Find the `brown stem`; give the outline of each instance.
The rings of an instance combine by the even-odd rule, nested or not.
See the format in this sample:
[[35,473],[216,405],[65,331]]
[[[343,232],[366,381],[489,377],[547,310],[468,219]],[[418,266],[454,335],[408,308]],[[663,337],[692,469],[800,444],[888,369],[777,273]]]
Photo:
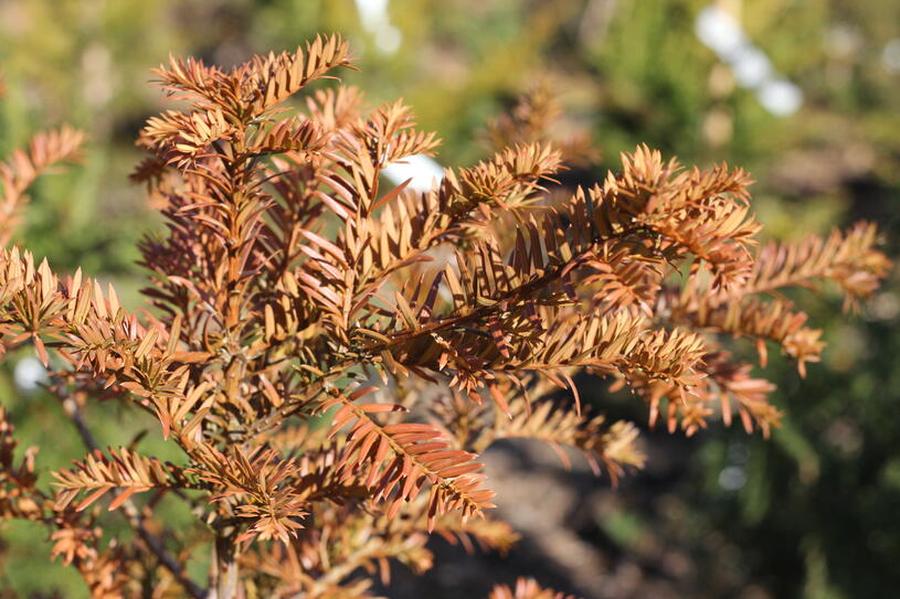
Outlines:
[[[551,266],[547,266],[544,273],[506,292],[504,296],[495,299],[493,304],[481,306],[469,312],[436,320],[421,326],[400,331],[393,334],[389,341],[378,343],[362,348],[362,353],[373,356],[416,338],[433,334],[443,330],[458,327],[497,312],[505,311],[508,303],[528,299],[531,295],[573,270],[578,263],[592,257],[601,243],[615,239],[623,239],[642,230],[643,225],[629,229],[625,229],[602,238],[598,236],[582,251],[564,262]],[[332,368],[342,368],[345,363],[351,363],[359,358],[353,357],[333,365]]]
[[[135,530],[138,536],[157,559],[160,565],[166,568],[180,585],[195,599],[203,599],[207,597],[207,591],[188,578],[179,562],[167,552],[162,541],[145,528],[143,521],[143,517],[130,499],[123,504],[123,509],[129,523]],[[74,399],[68,398],[63,401],[63,408],[75,426],[86,448],[92,452],[98,449],[98,444],[87,424],[77,403]]]
[[[412,339],[463,325],[503,309],[505,303],[519,300],[540,289],[557,279],[575,262],[582,260],[593,250],[594,246],[575,256],[565,263],[558,265],[539,276],[507,292],[506,296],[497,300],[495,304],[488,306],[482,306],[464,314],[449,317],[434,321],[414,329],[408,329],[395,333],[389,341],[372,345],[361,349],[363,355],[374,356]],[[359,362],[359,356],[352,356],[329,366],[327,374],[309,386],[305,393],[297,400],[287,402],[277,410],[257,420],[247,432],[246,438],[253,438],[282,418],[286,416],[290,410],[296,410],[306,399],[322,390],[325,382],[337,377]],[[612,235],[608,239],[627,236],[635,231],[629,230]]]
[[205,599],[208,594],[206,590],[187,577],[180,563],[166,551],[161,540],[147,530],[143,523],[143,518],[132,504],[127,501],[124,505],[130,523],[149,550],[155,555],[159,563],[171,573],[175,579],[188,593],[192,597],[196,599]]
[[238,567],[236,545],[233,533],[220,530],[217,535],[213,547],[213,563],[211,575],[211,585],[214,594],[209,599],[238,599]]
[[371,543],[356,550],[348,556],[343,562],[332,567],[315,581],[313,589],[310,594],[313,596],[320,596],[331,587],[339,583],[357,569],[364,565],[369,560],[384,553],[384,548],[383,543]]

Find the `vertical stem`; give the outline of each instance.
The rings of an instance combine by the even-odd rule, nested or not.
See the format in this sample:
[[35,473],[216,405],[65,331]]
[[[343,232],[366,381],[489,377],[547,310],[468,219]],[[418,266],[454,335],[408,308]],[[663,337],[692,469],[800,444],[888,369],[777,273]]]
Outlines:
[[233,533],[218,531],[213,548],[213,568],[211,586],[214,590],[214,599],[239,599],[238,590],[238,567],[236,546]]

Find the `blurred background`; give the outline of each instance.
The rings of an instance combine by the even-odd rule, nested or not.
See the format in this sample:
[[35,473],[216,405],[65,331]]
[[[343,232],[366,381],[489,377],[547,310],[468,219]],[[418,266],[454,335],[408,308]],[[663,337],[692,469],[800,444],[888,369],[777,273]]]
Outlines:
[[[617,165],[618,153],[643,141],[691,163],[731,162],[753,172],[755,206],[771,237],[790,238],[867,218],[881,223],[890,255],[897,257],[900,233],[900,0],[886,0],[88,0],[0,0],[0,68],[7,94],[0,101],[0,155],[5,156],[39,129],[67,122],[89,132],[89,144],[82,165],[38,182],[20,240],[63,272],[81,264],[89,274],[114,281],[128,305],[139,306],[135,240],[158,224],[140,189],[130,186],[126,176],[139,157],[132,143],[144,120],[163,106],[148,71],[174,53],[230,66],[260,51],[292,49],[318,32],[340,31],[349,38],[361,71],[345,76],[375,102],[402,96],[415,108],[421,128],[435,130],[445,140],[437,160],[448,165],[469,164],[487,153],[483,124],[511,105],[516,96],[542,81],[556,91],[565,110],[564,127],[588,132],[602,154],[598,164],[575,172],[575,179],[595,180]],[[439,566],[423,578],[396,569],[390,598],[484,596],[492,584],[527,574],[587,599],[645,597],[838,598],[891,596],[900,584],[900,283],[896,275],[853,319],[842,316],[838,298],[797,297],[830,342],[823,361],[802,381],[791,364],[775,359],[768,372],[779,388],[774,401],[788,414],[770,441],[718,426],[689,439],[652,430],[644,433],[649,466],[612,489],[579,464],[567,473],[548,448],[508,446],[487,456],[502,515],[523,533],[522,543],[506,557],[466,553],[435,541]],[[34,388],[38,371],[28,351],[2,364],[0,392],[24,443],[41,444],[40,467],[56,469],[81,452],[76,436],[60,424],[59,406]],[[85,596],[79,582],[60,566],[46,567],[47,545],[34,542],[39,529],[16,525],[2,529],[0,587],[31,596]],[[646,421],[645,406],[592,384],[584,395],[613,415]],[[99,434],[104,445],[116,438],[119,415],[105,415]]]

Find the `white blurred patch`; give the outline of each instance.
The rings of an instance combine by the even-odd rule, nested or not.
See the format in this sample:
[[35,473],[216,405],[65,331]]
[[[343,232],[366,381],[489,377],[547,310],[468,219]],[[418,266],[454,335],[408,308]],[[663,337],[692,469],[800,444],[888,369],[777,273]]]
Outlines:
[[727,11],[715,4],[702,9],[695,20],[695,33],[702,43],[714,51],[722,61],[730,67],[737,83],[744,88],[755,90],[757,98],[763,107],[772,114],[780,117],[789,116],[798,110],[803,102],[803,91],[796,85],[786,80],[775,71],[768,56],[751,42],[736,19]]
[[26,393],[30,393],[36,391],[40,385],[48,380],[47,372],[42,363],[37,358],[29,356],[23,358],[17,362],[14,368],[13,376],[15,384],[20,390]]
[[443,170],[437,162],[425,155],[413,155],[402,160],[388,165],[383,169],[383,173],[393,184],[398,185],[411,178],[408,188],[420,192],[426,192],[437,186],[443,178]]
[[364,29],[372,35],[376,48],[384,54],[395,54],[402,44],[402,33],[390,21],[388,13],[388,0],[355,0],[361,24]]
[[803,98],[802,91],[794,84],[785,80],[771,80],[764,83],[757,91],[757,97],[760,103],[771,113],[777,116],[788,116],[796,112],[802,104]]
[[738,51],[732,64],[733,73],[738,84],[746,88],[755,88],[764,84],[773,76],[774,72],[772,65],[767,55],[754,46],[746,45]]
[[744,468],[739,466],[728,466],[721,471],[718,480],[720,487],[728,491],[737,491],[744,487],[747,481],[747,477]]
[[883,50],[881,59],[884,66],[888,71],[894,74],[900,74],[900,38],[892,38],[885,46]]
[[695,22],[695,33],[699,39],[721,57],[730,56],[746,43],[746,39],[739,23],[727,12],[717,6],[708,6],[699,13]]

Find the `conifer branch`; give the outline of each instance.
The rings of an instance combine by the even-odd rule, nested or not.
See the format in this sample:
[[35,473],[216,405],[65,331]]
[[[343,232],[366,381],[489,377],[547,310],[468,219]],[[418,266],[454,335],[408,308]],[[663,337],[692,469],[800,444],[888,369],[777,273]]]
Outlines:
[[[209,590],[219,599],[235,599],[244,588],[275,597],[365,597],[372,591],[363,571],[389,579],[392,560],[422,572],[433,565],[427,535],[435,531],[454,543],[505,551],[516,537],[507,525],[483,517],[493,501],[477,455],[499,439],[531,439],[576,451],[615,480],[643,463],[632,422],[613,422],[581,399],[576,377],[593,374],[636,393],[648,405],[650,421],[691,435],[717,418],[769,436],[782,414],[768,399],[774,386],[727,350],[725,336],[754,339],[764,367],[768,342],[796,360],[801,373],[821,356],[823,341],[804,313],[780,295],[786,289],[833,281],[851,305],[872,294],[891,268],[871,224],[826,237],[757,247],[760,226],[752,212],[748,173],[728,167],[686,168],[643,145],[621,156],[621,169],[586,189],[565,189],[554,179],[568,164],[594,156],[581,140],[559,140],[553,126],[561,114],[546,89],[537,88],[487,130],[496,153],[470,167],[445,169],[441,181],[426,193],[387,184],[382,175],[387,164],[437,150],[437,136],[417,129],[411,108],[397,101],[369,109],[358,90],[338,86],[309,92],[309,85],[350,64],[348,45],[337,35],[319,37],[293,52],[271,53],[227,69],[175,57],[154,73],[164,92],[186,104],[150,118],[137,141],[150,154],[132,174],[159,209],[167,227],[138,244],[150,280],[143,293],[153,313],[123,309],[115,291],[81,275],[61,276],[23,249],[5,247],[26,188],[49,164],[73,158],[82,136],[67,128],[40,137],[0,167],[4,204],[0,234],[0,349],[31,344],[45,365],[53,364],[52,385],[91,453],[56,474],[56,502],[37,487],[32,451],[17,463],[10,426],[0,410],[0,515],[50,526],[54,554],[76,568],[95,595],[121,596],[132,591],[162,593],[170,575],[194,598],[207,593],[183,573],[193,539],[213,533]],[[127,447],[101,453],[79,410],[88,402],[111,402],[154,415],[165,442],[180,448],[188,462],[180,468]],[[163,495],[188,503],[197,520],[184,531],[184,555],[168,555],[153,508]],[[109,494],[111,509],[121,506],[142,542],[102,546],[101,510],[87,509]],[[558,599],[562,596],[526,580],[495,590],[492,599]],[[130,498],[156,489],[140,512]]]

